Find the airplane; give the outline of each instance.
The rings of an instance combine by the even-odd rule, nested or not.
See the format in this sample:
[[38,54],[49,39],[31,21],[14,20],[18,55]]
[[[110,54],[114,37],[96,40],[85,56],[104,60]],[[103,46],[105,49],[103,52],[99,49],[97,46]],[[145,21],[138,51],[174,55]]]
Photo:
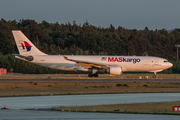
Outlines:
[[173,66],[174,65],[166,60],[166,59],[158,57],[148,56],[118,56],[102,55],[104,56],[96,55],[48,55],[42,52],[38,49],[36,47],[20,30],[12,30],[13,35],[19,52],[19,54],[15,54],[15,58],[16,58],[30,62],[39,65],[54,69],[70,71],[85,71],[90,72],[87,77],[98,77],[98,73],[100,72],[109,73],[112,75],[120,75],[124,72],[152,72],[154,73],[153,77],[156,78],[156,73],[164,70],[169,68]]

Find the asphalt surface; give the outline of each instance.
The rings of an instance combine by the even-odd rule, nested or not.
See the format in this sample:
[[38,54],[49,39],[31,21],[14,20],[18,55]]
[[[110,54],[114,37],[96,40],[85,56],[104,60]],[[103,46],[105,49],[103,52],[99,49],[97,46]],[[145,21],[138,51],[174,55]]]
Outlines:
[[173,101],[180,101],[180,93],[133,93],[129,94],[101,94],[81,95],[60,95],[38,96],[18,97],[0,97],[0,106],[6,105],[9,109],[33,109],[37,108],[39,109],[55,107],[60,106],[77,106],[96,105],[108,104],[131,103],[137,103],[154,102]]
[[179,120],[179,118],[180,116],[174,115],[158,115],[134,114],[130,114],[104,113],[89,113],[73,112],[69,112],[45,111],[41,111],[33,110],[35,111],[25,110],[0,110],[0,120]]
[[70,82],[180,82],[180,79],[0,79],[0,82],[26,82],[43,81],[41,82],[46,81],[46,82],[48,81],[52,81],[56,82],[60,81],[59,82],[63,81]]

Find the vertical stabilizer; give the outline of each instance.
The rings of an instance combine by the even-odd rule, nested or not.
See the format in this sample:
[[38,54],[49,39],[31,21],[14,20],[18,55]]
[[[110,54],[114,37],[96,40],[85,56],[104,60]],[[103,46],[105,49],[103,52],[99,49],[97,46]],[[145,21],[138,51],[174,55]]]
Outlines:
[[20,55],[46,55],[46,54],[42,52],[33,45],[35,44],[32,44],[32,43],[21,31],[17,30],[13,30],[12,32],[18,49]]

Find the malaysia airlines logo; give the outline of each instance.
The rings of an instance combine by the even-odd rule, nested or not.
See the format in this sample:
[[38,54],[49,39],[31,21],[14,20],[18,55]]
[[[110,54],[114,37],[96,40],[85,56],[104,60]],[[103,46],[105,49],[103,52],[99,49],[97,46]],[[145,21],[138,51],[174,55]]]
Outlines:
[[23,48],[23,50],[25,50],[30,51],[32,46],[27,42],[25,41],[24,40],[21,44],[20,42],[21,46],[19,46]]

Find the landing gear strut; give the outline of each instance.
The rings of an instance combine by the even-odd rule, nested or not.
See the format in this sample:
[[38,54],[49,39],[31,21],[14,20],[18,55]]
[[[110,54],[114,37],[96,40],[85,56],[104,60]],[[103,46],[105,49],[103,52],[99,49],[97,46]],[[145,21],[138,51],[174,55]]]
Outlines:
[[156,78],[157,77],[155,71],[153,77],[154,78]]
[[88,77],[94,77],[92,76],[97,77],[98,77],[97,69],[93,69],[91,74],[90,72],[88,75]]

